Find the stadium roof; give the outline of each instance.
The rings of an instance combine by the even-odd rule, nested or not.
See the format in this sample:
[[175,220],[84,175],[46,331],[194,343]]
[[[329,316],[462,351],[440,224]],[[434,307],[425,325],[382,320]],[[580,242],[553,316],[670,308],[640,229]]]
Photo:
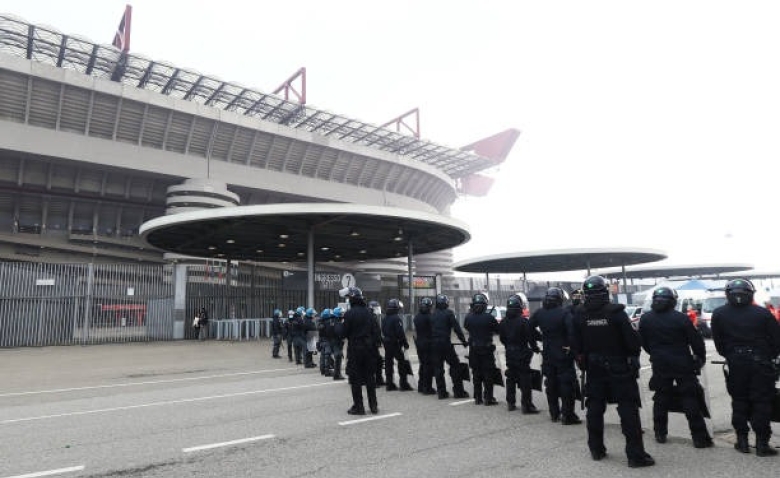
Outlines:
[[434,166],[454,178],[462,178],[496,165],[498,160],[474,154],[470,152],[441,145],[341,115],[283,99],[278,96],[160,61],[155,61],[134,53],[125,53],[110,45],[97,44],[75,35],[62,34],[52,27],[36,25],[8,14],[0,14],[0,52],[22,57],[30,60],[80,72],[93,77],[111,80],[127,85],[202,104],[348,142],[396,154]]
[[337,203],[291,203],[284,204],[226,207],[173,214],[152,219],[140,226],[140,234],[151,245],[168,252],[198,257],[265,262],[307,262],[310,231],[313,239],[314,258],[315,262],[372,260],[409,256],[408,244],[412,243],[413,255],[448,249],[466,243],[471,237],[466,224],[446,216],[396,208]]
[[483,273],[536,273],[587,270],[595,268],[635,264],[658,261],[667,257],[664,252],[652,249],[640,249],[624,248],[606,249],[583,248],[573,249],[544,250],[512,253],[484,256],[458,262],[454,266],[454,270],[462,272]]
[[[709,276],[718,276],[721,274],[752,270],[754,265],[741,263],[733,263],[729,264],[721,263],[714,263],[712,264],[684,265],[661,264],[633,267],[627,267],[625,271],[625,277],[629,279],[658,278],[663,278],[678,277],[683,278]],[[598,272],[606,278],[623,278],[623,271],[616,269],[614,270],[602,271]]]

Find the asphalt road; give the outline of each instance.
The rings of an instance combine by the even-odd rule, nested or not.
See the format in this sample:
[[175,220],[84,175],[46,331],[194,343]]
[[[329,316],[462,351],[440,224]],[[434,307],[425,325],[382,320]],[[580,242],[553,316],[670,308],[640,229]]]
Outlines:
[[[650,370],[643,370],[641,378],[645,406],[641,414],[647,434],[646,447],[658,463],[650,470],[627,469],[622,438],[613,406],[608,412],[606,441],[609,457],[600,463],[589,458],[584,425],[567,427],[551,423],[546,413],[530,417],[506,410],[502,387],[495,390],[501,404],[495,407],[475,406],[472,401],[440,400],[413,392],[378,392],[380,414],[358,422],[345,412],[351,402],[348,384],[322,377],[316,369],[304,369],[282,360],[271,360],[268,341],[248,343],[184,342],[0,350],[0,478],[49,476],[144,477],[218,476],[223,477],[319,477],[414,476],[439,477],[578,476],[620,477],[651,473],[656,476],[774,476],[780,468],[780,459],[741,455],[732,449],[729,419],[729,404],[719,366],[708,365],[704,373],[714,417],[709,423],[716,437],[716,448],[701,450],[693,449],[683,415],[671,414],[669,443],[660,446],[652,440],[651,404],[646,385]],[[544,395],[535,392],[535,404],[546,411]]]

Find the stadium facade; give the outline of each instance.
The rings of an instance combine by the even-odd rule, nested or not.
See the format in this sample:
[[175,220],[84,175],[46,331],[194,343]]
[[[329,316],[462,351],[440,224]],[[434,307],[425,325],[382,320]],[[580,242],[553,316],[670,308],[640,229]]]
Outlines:
[[[139,225],[155,217],[196,208],[301,202],[338,202],[395,207],[447,215],[457,196],[482,179],[478,173],[503,161],[519,133],[511,129],[485,142],[458,149],[371,124],[122,50],[0,14],[0,260],[11,263],[60,264],[67,263],[165,265],[173,259],[143,243],[138,234]],[[322,269],[372,274],[395,281],[406,264],[405,259],[360,263],[344,263],[335,258]],[[415,273],[424,277],[451,273],[451,250],[416,256]],[[304,266],[293,254],[288,265],[265,264],[260,251],[252,270],[267,270],[269,276]],[[209,261],[202,265],[202,277],[208,277],[224,266]]]

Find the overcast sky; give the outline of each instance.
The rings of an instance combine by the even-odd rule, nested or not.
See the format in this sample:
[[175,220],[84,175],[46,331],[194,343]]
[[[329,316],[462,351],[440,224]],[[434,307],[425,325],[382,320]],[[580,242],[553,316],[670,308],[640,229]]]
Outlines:
[[[780,270],[780,257],[776,252],[780,187],[780,27],[780,1],[522,1],[408,1],[404,0],[190,1],[133,0],[131,52],[269,91],[304,65],[307,69],[308,104],[378,125],[414,107],[420,107],[422,137],[456,148],[510,127],[523,132],[506,162],[492,173],[497,179],[488,197],[459,199],[451,213],[471,225],[472,242],[455,250],[457,260],[493,253],[577,247],[639,247],[665,250],[673,263],[748,262],[763,270]],[[0,11],[109,44],[127,2],[114,0],[0,0]]]

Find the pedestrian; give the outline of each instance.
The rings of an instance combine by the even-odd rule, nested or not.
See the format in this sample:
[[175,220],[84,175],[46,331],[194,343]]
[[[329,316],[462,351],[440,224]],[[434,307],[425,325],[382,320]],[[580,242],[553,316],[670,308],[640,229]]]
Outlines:
[[639,355],[642,349],[639,336],[632,326],[622,304],[611,304],[608,284],[602,276],[590,276],[583,282],[584,305],[575,311],[573,344],[578,365],[586,374],[586,394],[588,443],[592,458],[598,461],[607,456],[604,440],[604,414],[608,403],[616,403],[622,431],[626,441],[625,449],[628,459],[628,466],[634,468],[655,465],[653,458],[645,451],[639,414],[640,398],[637,381],[639,373]]
[[376,370],[377,342],[381,342],[381,333],[374,314],[366,307],[366,303],[361,290],[356,287],[350,287],[346,293],[351,307],[344,315],[344,321],[342,331],[342,336],[347,342],[347,373],[352,392],[353,404],[347,413],[354,415],[364,415],[365,411],[361,387],[365,386],[370,410],[373,415],[379,413],[376,392]]
[[278,359],[281,358],[279,354],[279,350],[282,342],[282,337],[284,328],[282,321],[282,311],[278,309],[274,309],[272,318],[271,323],[271,334],[273,343],[272,354],[272,358]]
[[780,326],[768,310],[753,304],[755,289],[752,283],[745,279],[734,279],[727,283],[725,289],[727,303],[713,311],[711,320],[712,336],[718,353],[726,359],[728,370],[726,378],[727,390],[732,399],[732,425],[736,432],[737,442],[734,448],[743,453],[749,453],[748,434],[751,426],[756,436],[756,455],[764,457],[777,455],[777,451],[769,443],[772,432],[770,420],[777,376],[772,360],[780,355]]
[[[695,329],[696,328],[698,327],[698,315],[696,310],[693,305],[688,305],[686,315],[687,313],[687,317],[693,325]],[[675,293],[676,295],[676,290]]]
[[529,320],[523,317],[524,301],[520,296],[515,294],[509,297],[506,305],[507,309],[506,316],[499,325],[499,332],[500,340],[505,347],[506,367],[506,383],[505,387],[508,412],[516,410],[516,390],[519,386],[521,393],[521,413],[526,414],[535,414],[539,413],[532,400],[532,380],[530,363],[533,357],[534,351],[540,351],[532,337],[533,331],[529,324]]
[[206,341],[209,337],[209,318],[208,313],[205,307],[201,307],[200,311],[198,315],[199,319],[198,323],[199,329],[199,341]]
[[494,316],[487,311],[488,301],[487,296],[482,293],[478,293],[473,296],[469,312],[464,321],[464,327],[469,333],[468,345],[469,349],[469,365],[472,370],[473,393],[476,405],[484,404],[490,406],[498,404],[493,393],[493,374],[496,367],[494,351],[497,349],[493,343],[493,336],[499,332],[499,325]]
[[404,329],[402,320],[399,314],[402,309],[402,304],[398,299],[392,298],[387,301],[385,312],[381,327],[383,344],[385,353],[385,367],[386,391],[393,391],[399,388],[394,382],[394,363],[398,363],[399,381],[400,391],[409,391],[413,389],[408,382],[408,377],[405,365],[404,351],[408,350],[409,346]]
[[438,294],[436,298],[435,309],[431,317],[431,334],[435,381],[439,399],[445,399],[449,397],[444,376],[444,362],[448,364],[450,377],[452,381],[454,398],[465,398],[469,396],[463,386],[463,379],[460,368],[460,362],[451,340],[451,336],[453,331],[463,346],[467,346],[466,338],[453,312],[449,308],[449,298],[443,294]]
[[703,338],[686,315],[675,310],[678,297],[677,291],[668,287],[659,287],[653,291],[652,297],[651,310],[643,316],[639,326],[639,332],[644,350],[649,354],[652,365],[652,376],[649,383],[650,390],[654,391],[653,415],[655,439],[658,443],[666,443],[668,431],[668,413],[677,395],[688,422],[694,446],[698,448],[713,447],[713,442],[706,427],[700,401],[703,396],[703,391],[697,377],[706,360],[706,350]]
[[434,369],[434,363],[432,347],[432,338],[431,311],[433,307],[433,300],[428,297],[420,298],[419,309],[413,320],[415,332],[415,337],[414,339],[419,362],[418,375],[418,392],[427,395],[432,395],[437,393],[433,387]]
[[576,425],[582,422],[574,410],[575,396],[577,381],[573,354],[571,348],[571,339],[573,334],[571,309],[562,307],[567,296],[562,289],[557,287],[552,287],[546,291],[541,309],[536,310],[531,316],[529,325],[532,331],[541,333],[543,347],[542,356],[542,373],[545,378],[545,389],[551,421],[556,422],[560,421],[564,425]]

